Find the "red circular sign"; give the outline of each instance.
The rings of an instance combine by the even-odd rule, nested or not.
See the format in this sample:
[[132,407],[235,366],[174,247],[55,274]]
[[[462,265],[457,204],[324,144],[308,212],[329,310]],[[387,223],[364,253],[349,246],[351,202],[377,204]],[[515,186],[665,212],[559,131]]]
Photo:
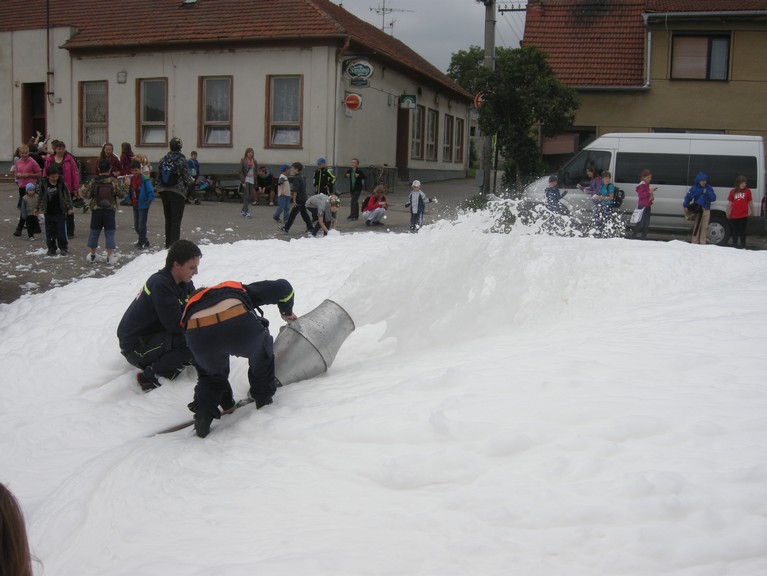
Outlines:
[[352,93],[347,95],[344,101],[344,104],[348,110],[357,110],[361,107],[362,101],[361,95],[356,94]]
[[480,92],[475,95],[474,100],[474,107],[479,110],[480,105],[485,102],[484,96],[482,92]]

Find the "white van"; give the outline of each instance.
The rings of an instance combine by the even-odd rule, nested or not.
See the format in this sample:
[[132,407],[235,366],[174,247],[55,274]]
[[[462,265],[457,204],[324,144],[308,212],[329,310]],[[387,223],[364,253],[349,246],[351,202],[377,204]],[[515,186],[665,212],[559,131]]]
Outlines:
[[[717,199],[712,205],[706,240],[713,244],[725,244],[730,236],[730,227],[726,215],[727,199],[738,175],[745,175],[752,193],[756,215],[749,219],[748,234],[765,234],[765,186],[764,145],[762,137],[737,135],[656,133],[611,133],[599,137],[569,160],[558,172],[558,182],[560,190],[569,192],[561,202],[571,215],[584,221],[590,218],[593,206],[586,194],[577,188],[578,183],[587,188],[586,166],[593,163],[599,171],[608,170],[612,173],[614,184],[625,192],[625,199],[619,210],[626,220],[637,205],[636,189],[643,169],[649,169],[653,176],[651,186],[657,187],[650,224],[651,229],[682,230],[691,229],[692,223],[684,218],[682,203],[698,172],[705,172],[709,177],[708,183],[715,188]],[[548,177],[543,177],[527,187],[523,195],[527,201],[544,202],[544,190],[548,184]]]

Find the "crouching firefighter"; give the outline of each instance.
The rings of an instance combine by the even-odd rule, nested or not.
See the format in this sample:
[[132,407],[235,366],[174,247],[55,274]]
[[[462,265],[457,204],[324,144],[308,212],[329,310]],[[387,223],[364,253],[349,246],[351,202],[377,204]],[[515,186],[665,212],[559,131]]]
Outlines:
[[249,396],[254,400],[257,408],[270,404],[276,389],[273,347],[273,340],[268,330],[268,323],[259,307],[268,304],[277,304],[283,321],[297,320],[293,313],[294,293],[291,284],[285,279],[244,284],[234,281],[227,281],[212,287],[200,289],[190,297],[182,314],[181,325],[185,332],[186,342],[194,357],[198,375],[193,401],[188,405],[194,416],[195,433],[203,439],[209,433],[212,420],[220,418],[221,412],[228,413],[234,410],[235,401],[229,380],[230,356],[248,358]]

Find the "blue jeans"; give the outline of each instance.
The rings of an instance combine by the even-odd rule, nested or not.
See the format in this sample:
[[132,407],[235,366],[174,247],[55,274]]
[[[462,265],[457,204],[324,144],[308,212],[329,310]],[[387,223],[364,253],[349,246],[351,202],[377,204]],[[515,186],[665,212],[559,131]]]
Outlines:
[[116,246],[115,238],[116,224],[116,216],[114,211],[110,209],[97,209],[91,211],[91,221],[87,246],[90,248],[97,248],[100,235],[102,229],[104,229],[106,249],[114,249]]
[[135,206],[133,207],[134,223],[134,229],[138,236],[138,244],[143,245],[147,243],[147,227],[148,209],[141,209]]
[[287,222],[289,215],[290,211],[290,207],[291,201],[290,196],[280,195],[277,199],[278,206],[273,215],[273,219],[278,221],[281,213],[284,222]]

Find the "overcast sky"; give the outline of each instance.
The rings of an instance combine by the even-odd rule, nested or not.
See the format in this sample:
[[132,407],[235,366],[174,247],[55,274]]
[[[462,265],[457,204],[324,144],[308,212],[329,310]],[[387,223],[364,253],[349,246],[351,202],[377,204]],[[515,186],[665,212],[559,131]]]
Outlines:
[[[333,0],[358,17],[380,28],[385,24],[387,33],[391,33],[390,23],[394,20],[393,35],[409,46],[441,70],[446,71],[453,53],[467,49],[472,45],[484,46],[484,32],[485,10],[484,4],[474,0]],[[496,46],[517,48],[524,32],[524,12],[496,13]],[[497,6],[518,7],[526,2],[499,2]],[[381,12],[384,7],[387,12],[384,16]]]

